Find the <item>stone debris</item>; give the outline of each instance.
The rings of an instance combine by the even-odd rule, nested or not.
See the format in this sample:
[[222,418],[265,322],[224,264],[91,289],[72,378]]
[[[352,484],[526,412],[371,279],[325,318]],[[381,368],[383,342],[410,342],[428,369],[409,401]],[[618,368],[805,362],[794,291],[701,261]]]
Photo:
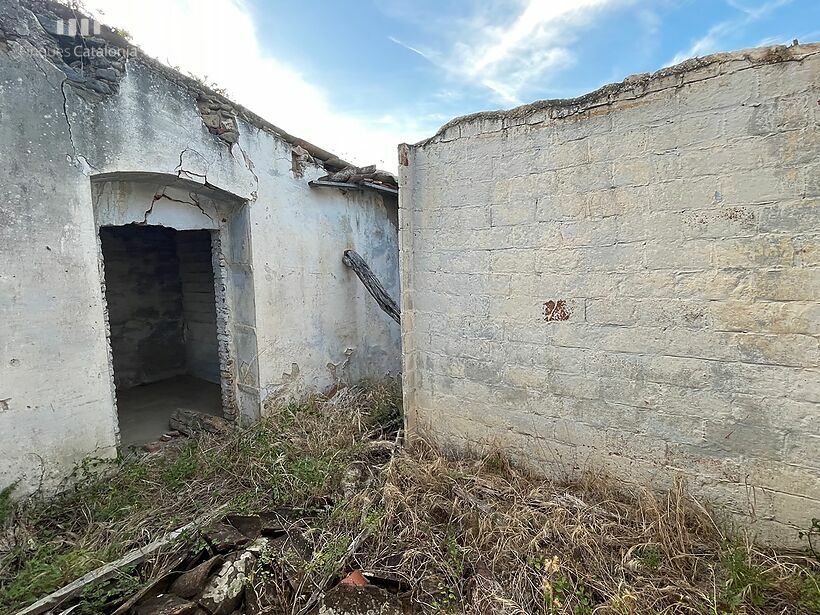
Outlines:
[[201,531],[202,536],[209,545],[218,553],[225,553],[230,551],[234,551],[237,547],[242,546],[250,542],[250,539],[238,530],[226,523],[218,523]]
[[143,450],[149,454],[154,453],[161,451],[163,447],[163,442],[150,442],[143,445]]
[[319,178],[319,181],[323,181],[354,184],[373,184],[380,185],[391,188],[397,188],[398,184],[396,176],[389,172],[377,169],[375,165],[371,165],[362,167],[349,166],[341,170]]
[[142,445],[142,450],[150,454],[161,452],[165,447],[179,438],[183,435],[180,431],[174,429],[167,432],[160,436],[157,440],[146,443],[147,444]]
[[[388,615],[416,612],[410,608],[408,588],[397,582],[355,569],[330,579],[326,591],[312,597],[313,584],[306,581],[306,571],[314,555],[311,545],[302,533],[310,531],[311,512],[301,509],[282,508],[253,515],[231,514],[200,530],[189,551],[180,553],[180,564],[171,572],[145,586],[116,612],[126,615],[280,615],[295,613],[308,604],[306,613],[333,615],[363,614]],[[310,605],[310,597],[319,598]]]
[[172,594],[163,594],[145,601],[138,607],[134,611],[135,615],[192,615],[197,612],[198,608],[196,604]]
[[357,587],[363,587],[369,584],[369,581],[365,578],[360,570],[354,570],[346,577],[339,582],[343,585],[347,585]]
[[191,436],[200,432],[205,432],[215,435],[219,435],[227,433],[231,427],[230,423],[224,418],[199,412],[192,410],[180,408],[174,411],[169,420],[169,426],[173,429],[187,436]]
[[210,575],[217,566],[221,566],[224,562],[223,556],[215,556],[200,564],[191,570],[183,574],[172,583],[171,587],[171,591],[175,594],[183,598],[193,598],[203,590]]
[[319,615],[402,615],[406,612],[402,602],[398,596],[378,587],[370,585],[360,587],[340,584],[325,594],[320,603],[318,611]]
[[252,552],[245,551],[238,555],[230,556],[224,563],[216,576],[212,577],[206,585],[198,602],[207,611],[213,615],[229,615],[240,606],[243,600],[245,584],[256,557]]

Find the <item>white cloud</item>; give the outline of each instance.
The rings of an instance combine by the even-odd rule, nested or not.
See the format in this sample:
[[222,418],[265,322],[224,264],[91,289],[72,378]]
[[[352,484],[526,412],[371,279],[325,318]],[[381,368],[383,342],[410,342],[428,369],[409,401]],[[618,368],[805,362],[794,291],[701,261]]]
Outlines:
[[383,168],[396,171],[397,143],[422,139],[430,129],[419,126],[416,118],[397,118],[389,114],[371,118],[344,114],[335,110],[328,94],[322,87],[310,82],[283,59],[273,57],[263,49],[250,12],[242,0],[142,0],[138,2],[126,2],[122,0],[87,0],[88,8],[98,13],[102,22],[127,30],[133,41],[147,53],[170,65],[204,78],[226,89],[230,98],[291,133],[360,165],[376,163]]
[[429,59],[427,55],[423,51],[405,43],[393,36],[386,37],[391,41],[426,59]]
[[740,17],[718,23],[710,28],[705,35],[694,41],[688,49],[677,53],[667,64],[667,66],[677,64],[690,58],[703,56],[735,47],[734,38],[738,33],[742,33],[748,25],[766,16],[777,8],[791,2],[793,0],[775,0],[751,7],[740,3],[735,0],[727,0],[727,4],[741,13]]
[[[424,57],[446,71],[451,77],[482,85],[491,90],[503,104],[519,104],[522,91],[536,80],[544,78],[552,73],[569,68],[575,63],[575,55],[571,47],[576,41],[581,30],[600,16],[603,10],[631,0],[517,0],[511,8],[510,3],[492,6],[492,10],[474,15],[470,20],[452,25],[451,33],[456,39],[449,42],[449,48],[444,51],[417,48],[395,39],[390,39]],[[511,12],[515,17],[498,26]]]

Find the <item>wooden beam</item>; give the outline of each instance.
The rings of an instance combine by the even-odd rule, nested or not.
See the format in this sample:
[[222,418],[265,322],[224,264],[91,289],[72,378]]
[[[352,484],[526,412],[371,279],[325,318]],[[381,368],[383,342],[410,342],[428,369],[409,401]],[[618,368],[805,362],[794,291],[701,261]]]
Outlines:
[[226,509],[228,505],[222,505],[216,509],[199,517],[194,521],[144,546],[133,550],[117,560],[104,565],[85,575],[18,612],[17,615],[39,615],[56,607],[80,593],[86,586],[104,581],[116,575],[123,568],[140,564],[162,547],[170,544],[190,531],[195,530],[216,518]]
[[400,322],[400,309],[396,302],[387,292],[379,280],[361,256],[353,250],[345,250],[342,261],[344,265],[350,268],[354,271],[370,294],[376,301],[380,308],[399,324]]
[[332,187],[351,190],[359,190],[370,189],[394,195],[398,195],[398,188],[394,188],[389,186],[372,182],[363,181],[359,183],[340,182],[325,180],[313,180],[308,183],[312,187]]

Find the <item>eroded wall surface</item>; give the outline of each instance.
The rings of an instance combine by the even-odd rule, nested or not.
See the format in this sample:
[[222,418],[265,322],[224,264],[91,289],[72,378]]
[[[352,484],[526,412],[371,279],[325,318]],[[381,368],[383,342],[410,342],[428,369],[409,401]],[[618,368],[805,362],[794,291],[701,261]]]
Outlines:
[[[19,480],[18,492],[55,485],[83,456],[112,456],[117,442],[117,421],[110,365],[98,232],[99,225],[141,224],[216,231],[217,285],[224,286],[229,327],[218,331],[219,343],[233,352],[221,375],[231,381],[222,401],[251,419],[262,414],[265,400],[325,389],[337,382],[396,375],[399,370],[399,327],[381,312],[340,258],[349,247],[362,254],[393,294],[398,295],[398,249],[393,207],[380,194],[311,188],[307,182],[327,174],[321,159],[308,156],[285,133],[206,88],[131,50],[115,60],[96,54],[59,61],[60,39],[53,6],[45,1],[0,0],[0,141],[6,154],[0,169],[0,381],[0,488]],[[106,49],[107,42],[90,37],[84,49]],[[213,207],[201,199],[200,193],[216,194]],[[124,183],[140,189],[110,192]]]
[[820,506],[820,375],[818,371],[818,232],[820,228],[819,45],[802,45],[718,55],[631,79],[577,99],[455,119],[427,142],[400,148],[400,217],[405,405],[410,429],[452,447],[485,449],[498,445],[538,471],[563,474],[602,468],[617,477],[667,486],[679,475],[726,520],[738,520],[773,541],[798,542],[797,529],[808,527]]

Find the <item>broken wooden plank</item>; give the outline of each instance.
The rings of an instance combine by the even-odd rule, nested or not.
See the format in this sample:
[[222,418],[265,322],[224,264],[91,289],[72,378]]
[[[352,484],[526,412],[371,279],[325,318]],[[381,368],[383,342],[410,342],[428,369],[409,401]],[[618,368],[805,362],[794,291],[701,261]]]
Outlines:
[[150,556],[161,548],[173,542],[187,532],[202,526],[218,516],[228,505],[223,505],[186,525],[145,546],[133,550],[117,560],[104,565],[92,571],[19,611],[16,615],[39,615],[56,607],[80,593],[88,585],[104,581],[116,575],[121,569],[142,563]]
[[378,278],[372,271],[364,260],[358,253],[353,250],[345,250],[342,260],[343,264],[353,270],[382,310],[398,323],[400,323],[400,309],[397,303],[386,291]]
[[351,190],[360,190],[368,188],[394,195],[398,195],[398,188],[396,188],[375,182],[363,181],[358,183],[346,182],[338,182],[326,180],[313,180],[308,183],[312,187],[333,187]]

